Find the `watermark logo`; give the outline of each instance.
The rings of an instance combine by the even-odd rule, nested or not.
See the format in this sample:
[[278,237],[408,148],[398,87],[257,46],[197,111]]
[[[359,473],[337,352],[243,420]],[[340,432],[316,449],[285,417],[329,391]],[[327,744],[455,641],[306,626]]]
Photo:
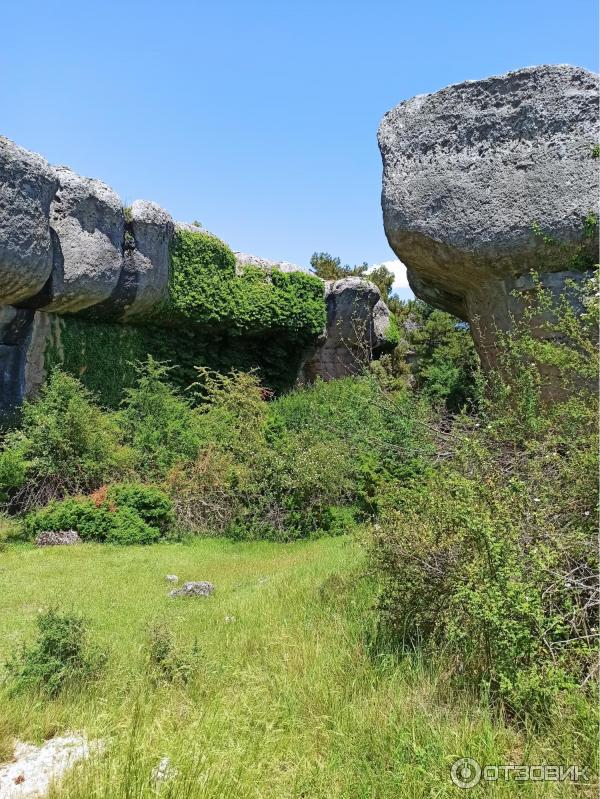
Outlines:
[[451,778],[453,783],[458,787],[466,789],[474,787],[480,782],[482,770],[478,762],[471,758],[460,758],[453,763],[451,769]]
[[513,780],[519,782],[587,782],[586,770],[576,765],[563,766],[542,764],[528,765],[506,764],[493,764],[482,766],[475,759],[462,757],[455,761],[451,767],[451,779],[454,785],[463,789],[469,789],[474,787],[482,781],[495,782]]

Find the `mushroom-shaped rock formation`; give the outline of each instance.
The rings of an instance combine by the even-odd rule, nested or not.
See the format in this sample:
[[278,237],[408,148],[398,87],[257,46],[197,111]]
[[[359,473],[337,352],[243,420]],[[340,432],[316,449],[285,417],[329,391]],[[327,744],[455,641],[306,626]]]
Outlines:
[[597,258],[598,239],[597,226],[598,174],[594,146],[598,139],[598,76],[582,68],[564,65],[530,67],[486,80],[469,81],[402,102],[384,116],[377,135],[383,162],[382,205],[385,231],[391,247],[407,267],[409,282],[416,296],[469,322],[484,365],[495,363],[495,329],[510,329],[510,320],[523,306],[519,296],[531,289],[530,271],[538,271],[542,284],[558,292],[568,278],[577,280]]

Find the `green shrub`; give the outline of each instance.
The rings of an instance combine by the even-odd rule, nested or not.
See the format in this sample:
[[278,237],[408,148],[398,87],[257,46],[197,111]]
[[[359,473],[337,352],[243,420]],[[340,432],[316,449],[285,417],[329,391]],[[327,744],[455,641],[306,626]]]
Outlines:
[[50,696],[54,697],[67,687],[78,686],[98,675],[106,659],[103,653],[90,644],[86,623],[82,617],[76,614],[51,609],[39,615],[36,620],[37,630],[37,638],[31,645],[23,647],[22,652],[6,666],[11,688],[16,691],[25,690],[37,690]]
[[164,533],[171,527],[174,521],[173,502],[165,493],[156,487],[137,483],[124,483],[110,486],[106,493],[106,502],[109,507],[114,505],[117,510],[124,509],[131,509],[148,525]]
[[201,450],[194,461],[177,465],[170,471],[165,482],[166,487],[173,500],[178,532],[205,535],[223,535],[238,513],[241,506],[241,498],[236,488],[243,482],[246,471],[244,467],[236,463],[233,456],[212,443]]
[[175,473],[170,487],[184,519],[182,526],[188,530],[195,511],[203,521],[197,529],[211,528],[209,510],[217,520],[212,529],[235,538],[267,538],[277,540],[291,540],[306,536],[348,532],[360,517],[375,512],[375,504],[366,485],[367,478],[384,481],[393,474],[401,478],[419,471],[419,457],[411,419],[412,404],[409,398],[386,395],[372,378],[339,380],[304,388],[266,404],[261,398],[261,388],[252,376],[235,373],[203,380],[206,404],[200,408],[203,431],[208,443],[193,469],[183,468]]
[[[78,497],[52,502],[44,508],[27,515],[24,521],[24,528],[27,535],[33,537],[44,531],[76,530],[84,541],[93,541],[123,544],[148,544],[160,539],[161,530],[148,524],[132,506],[111,507],[111,502],[104,501],[99,504],[89,497]],[[159,516],[156,520],[165,522],[165,516],[159,508]],[[157,509],[155,503],[150,512]]]
[[123,545],[141,545],[150,544],[156,542],[161,536],[160,530],[147,524],[132,508],[125,507],[109,513],[111,524],[106,536],[106,542]]
[[149,356],[146,362],[137,365],[137,380],[135,386],[126,391],[122,409],[119,414],[119,419],[125,438],[134,452],[136,472],[145,477],[161,478],[180,460],[194,459],[200,443],[197,418],[190,405],[167,381],[169,368]]
[[24,447],[19,445],[18,439],[9,436],[4,443],[4,449],[0,450],[0,504],[8,503],[12,495],[25,484],[27,473],[27,462],[24,453]]
[[53,497],[93,490],[109,478],[114,478],[126,472],[130,465],[130,452],[122,446],[118,428],[114,419],[95,404],[91,395],[78,380],[58,370],[54,370],[43,387],[37,400],[24,404],[21,430],[10,435],[1,457],[4,486],[21,482],[24,469],[26,477],[19,498],[20,504],[26,507],[43,504]]
[[52,501],[46,507],[28,514],[24,520],[24,528],[27,535],[33,537],[44,531],[58,531],[73,530],[77,531],[83,540],[92,540],[101,542],[107,539],[113,523],[113,514],[105,507],[98,507],[91,498],[77,497]]
[[[484,380],[480,418],[459,417],[452,430],[440,425],[436,431],[440,461],[429,474],[396,490],[373,534],[372,554],[383,585],[380,606],[384,631],[399,647],[421,647],[430,652],[445,651],[456,678],[481,687],[517,714],[530,714],[539,719],[559,708],[565,715],[594,684],[598,619],[596,516],[598,456],[596,396],[589,378],[598,369],[594,345],[596,311],[584,297],[578,317],[571,302],[557,304],[541,291],[510,334],[501,338],[500,369]],[[538,320],[540,339],[531,334],[533,318]]]
[[147,653],[150,679],[155,683],[165,682],[169,683],[178,682],[187,682],[191,677],[193,670],[193,663],[199,653],[196,645],[190,651],[178,644],[171,630],[164,623],[156,622],[149,627],[147,639]]

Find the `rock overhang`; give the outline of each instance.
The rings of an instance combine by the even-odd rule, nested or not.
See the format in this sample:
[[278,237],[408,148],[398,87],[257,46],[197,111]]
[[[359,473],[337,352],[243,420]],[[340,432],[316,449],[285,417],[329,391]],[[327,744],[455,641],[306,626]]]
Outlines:
[[[488,328],[509,326],[509,294],[518,288],[518,277],[533,271],[568,275],[597,260],[598,161],[594,156],[594,146],[598,140],[598,76],[582,68],[566,65],[545,65],[526,68],[482,80],[468,81],[402,102],[384,116],[377,135],[383,163],[382,207],[385,233],[394,252],[406,264],[409,283],[417,297],[472,323],[477,319],[482,329],[480,352],[491,343]],[[485,300],[486,294],[496,297],[495,309]]]

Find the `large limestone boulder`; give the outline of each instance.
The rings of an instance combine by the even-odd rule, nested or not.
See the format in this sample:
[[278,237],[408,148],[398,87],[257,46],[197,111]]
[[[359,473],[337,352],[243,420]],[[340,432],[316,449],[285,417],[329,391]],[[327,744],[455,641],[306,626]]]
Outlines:
[[79,176],[67,167],[57,167],[55,171],[59,181],[59,187],[50,208],[50,224],[55,233],[52,276],[46,290],[47,295],[39,304],[49,311],[79,311],[108,299],[118,283],[122,266],[125,222],[123,207],[118,195],[108,186],[99,180]]
[[123,267],[119,284],[110,300],[113,310],[122,308],[122,317],[126,319],[143,316],[166,295],[169,276],[169,246],[174,230],[174,223],[170,215],[155,203],[137,199],[128,211],[128,215]]
[[400,103],[381,120],[378,137],[384,167],[382,201],[385,231],[392,249],[407,266],[409,282],[417,296],[472,323],[473,332],[485,362],[493,361],[493,327],[508,328],[511,310],[519,310],[511,295],[519,289],[519,277],[534,269],[542,273],[560,273],[562,283],[573,274],[573,264],[595,255],[599,241],[585,225],[585,218],[598,209],[598,161],[591,156],[598,136],[598,76],[584,69],[565,65],[531,67],[483,80],[462,83]]
[[49,222],[49,209],[58,184],[57,177],[48,163],[38,155],[24,150],[6,138],[0,136],[0,300],[7,303],[18,302],[42,289],[50,274],[52,266],[52,246]]
[[326,327],[316,349],[308,356],[303,364],[300,377],[303,382],[313,382],[317,377],[328,380],[359,373],[371,359],[387,349],[391,314],[376,285],[361,277],[348,277],[335,281],[326,281],[324,287],[327,315]]

